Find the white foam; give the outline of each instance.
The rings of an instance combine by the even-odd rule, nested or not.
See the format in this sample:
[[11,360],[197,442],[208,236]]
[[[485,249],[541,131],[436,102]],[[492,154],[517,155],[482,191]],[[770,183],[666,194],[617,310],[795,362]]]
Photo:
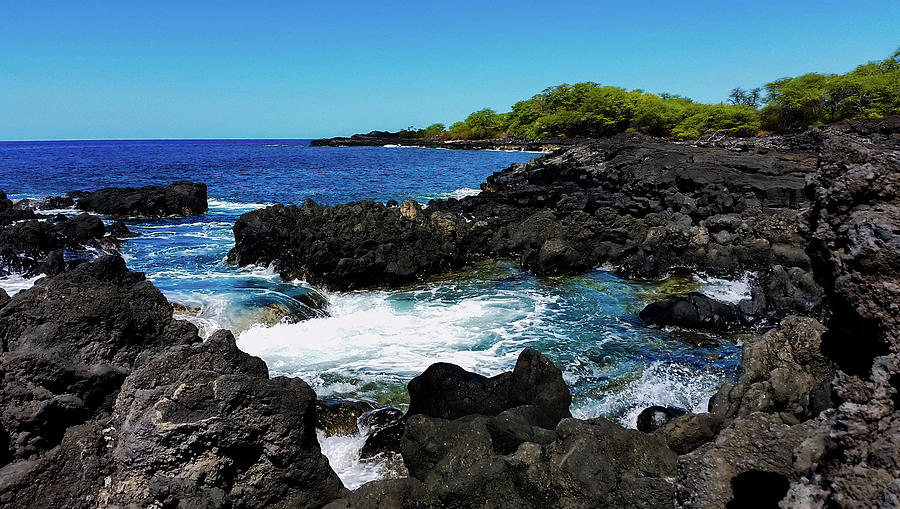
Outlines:
[[427,199],[446,199],[450,198],[461,199],[470,196],[474,196],[480,194],[481,190],[467,187],[464,187],[453,191],[437,193],[426,195],[422,198]]
[[266,207],[272,205],[272,203],[256,203],[234,202],[212,198],[208,198],[208,206],[210,210],[215,209],[233,211],[250,211]]
[[636,428],[637,417],[642,410],[653,405],[680,407],[692,412],[706,412],[709,400],[723,382],[724,374],[715,370],[699,371],[677,364],[657,362],[645,368],[640,378],[628,384],[623,391],[605,393],[598,400],[586,401],[583,406],[573,409],[573,415],[578,418],[590,418],[602,415],[621,415],[620,424],[632,428]]
[[42,277],[45,277],[45,274],[40,274],[30,278],[26,278],[21,275],[16,274],[12,274],[7,276],[0,278],[0,287],[7,292],[7,294],[11,296],[28,289],[32,287],[36,281]]
[[736,303],[752,297],[751,286],[750,281],[754,274],[746,271],[740,279],[736,280],[729,280],[710,277],[698,276],[698,280],[703,284],[702,293],[716,300],[731,303]]
[[354,490],[367,482],[394,477],[394,473],[388,464],[389,457],[382,455],[372,459],[360,461],[360,454],[366,440],[364,432],[351,435],[335,435],[326,437],[321,430],[317,430],[317,436],[322,452],[328,459],[330,466],[338,475],[347,489]]
[[292,324],[282,323],[270,327],[254,326],[240,334],[237,345],[246,352],[262,357],[274,373],[298,376],[311,383],[320,395],[346,391],[347,387],[335,384],[335,377],[357,379],[359,384],[386,379],[395,382],[408,380],[436,362],[449,362],[486,375],[492,375],[512,368],[523,345],[547,335],[540,330],[550,297],[528,292],[499,291],[449,302],[423,294],[437,291],[433,288],[396,297],[384,292],[337,293],[329,295],[331,316]]

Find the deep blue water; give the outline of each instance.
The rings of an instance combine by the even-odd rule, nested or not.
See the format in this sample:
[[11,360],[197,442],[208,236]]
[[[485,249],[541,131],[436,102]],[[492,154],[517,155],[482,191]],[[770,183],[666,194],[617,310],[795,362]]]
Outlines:
[[14,199],[115,186],[136,186],[190,179],[207,183],[211,210],[202,216],[128,223],[139,236],[124,243],[122,250],[130,268],[144,272],[172,300],[200,313],[183,315],[207,333],[219,326],[235,330],[240,348],[266,359],[273,373],[304,377],[323,397],[363,397],[384,403],[404,404],[406,382],[433,362],[448,361],[489,375],[510,369],[523,346],[535,346],[559,364],[575,396],[573,412],[581,418],[605,414],[632,426],[639,410],[652,404],[670,404],[701,411],[717,386],[739,370],[739,345],[730,339],[644,327],[635,317],[642,306],[674,290],[702,289],[733,300],[748,291],[745,285],[694,277],[660,282],[629,282],[601,269],[580,277],[536,278],[503,261],[489,263],[424,284],[398,290],[329,294],[331,316],[296,322],[280,319],[284,312],[303,308],[293,297],[309,290],[302,281],[283,281],[264,267],[238,269],[223,261],[233,242],[231,227],[239,214],[274,202],[299,203],[308,197],[326,205],[361,199],[387,200],[411,197],[420,200],[477,193],[478,185],[491,173],[540,155],[531,153],[374,147],[358,148],[309,147],[305,140],[257,140],[249,141],[109,141],[0,143],[0,187]]

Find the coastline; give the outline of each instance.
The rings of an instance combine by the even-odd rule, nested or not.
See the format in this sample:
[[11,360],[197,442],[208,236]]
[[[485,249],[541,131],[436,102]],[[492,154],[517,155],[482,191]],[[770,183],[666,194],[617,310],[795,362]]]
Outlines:
[[349,137],[339,137],[314,139],[310,141],[310,147],[326,146],[335,147],[382,146],[387,147],[396,146],[464,150],[489,150],[520,151],[540,153],[547,153],[560,148],[575,145],[586,140],[581,138],[556,138],[530,141],[511,139],[450,140],[444,140],[437,138],[403,138],[397,133],[381,131],[374,131],[364,134],[355,134]]
[[[409,383],[410,409],[404,416],[387,408],[320,407],[305,380],[270,376],[264,361],[240,351],[231,333],[219,331],[203,342],[195,326],[172,317],[173,307],[143,275],[129,271],[120,257],[108,256],[86,263],[47,256],[32,269],[52,268],[55,272],[10,299],[0,292],[0,334],[3,338],[1,399],[13,411],[2,415],[0,434],[10,444],[0,460],[0,502],[81,506],[129,504],[286,505],[298,507],[428,507],[506,504],[527,507],[719,507],[784,500],[788,506],[876,506],[890,496],[895,461],[888,443],[900,427],[895,395],[900,372],[896,314],[898,245],[897,161],[900,117],[827,126],[792,136],[763,138],[733,146],[697,147],[627,136],[577,145],[491,175],[478,195],[432,202],[426,209],[412,200],[388,205],[367,201],[324,207],[309,200],[300,207],[275,205],[243,214],[234,226],[235,246],[230,259],[241,265],[273,265],[285,280],[299,277],[328,289],[392,288],[503,255],[538,275],[579,274],[608,263],[620,273],[646,279],[689,267],[732,279],[755,272],[746,296],[733,303],[693,293],[670,296],[641,311],[641,318],[658,326],[737,331],[745,335],[742,376],[722,386],[703,413],[655,405],[638,415],[638,431],[601,419],[573,419],[569,409],[572,395],[558,367],[534,349],[522,350],[513,370],[487,377],[444,362],[433,365]],[[367,483],[354,492],[347,491],[320,452],[315,422],[326,415],[369,429],[366,445],[376,454],[399,453],[409,476]],[[39,223],[69,250],[80,241],[91,246],[109,237],[97,217]],[[160,188],[104,191],[85,206],[130,216],[170,214],[148,206],[153,200],[123,200],[140,208],[112,206],[129,193],[159,194]],[[25,238],[21,226],[34,218],[4,198],[0,202],[10,238]],[[176,214],[208,209],[204,185],[201,203],[171,201]],[[870,481],[859,485],[860,470]]]

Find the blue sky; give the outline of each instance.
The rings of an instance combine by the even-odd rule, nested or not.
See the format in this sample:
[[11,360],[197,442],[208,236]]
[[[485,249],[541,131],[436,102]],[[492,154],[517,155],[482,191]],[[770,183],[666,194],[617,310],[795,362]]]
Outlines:
[[720,102],[734,86],[755,87],[777,78],[811,72],[844,72],[865,61],[885,58],[900,45],[900,5],[899,1],[611,2],[296,2],[60,2],[0,0],[0,139],[229,138],[302,138],[453,122],[484,106],[501,111],[553,84],[588,80],[621,87],[682,94],[702,102]]

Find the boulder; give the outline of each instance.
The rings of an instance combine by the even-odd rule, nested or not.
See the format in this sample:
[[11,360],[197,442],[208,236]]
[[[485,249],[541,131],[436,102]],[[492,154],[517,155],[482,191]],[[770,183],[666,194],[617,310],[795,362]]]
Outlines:
[[740,325],[741,321],[741,314],[737,307],[731,304],[717,301],[700,293],[694,292],[682,297],[674,297],[664,301],[653,302],[642,309],[639,316],[644,323],[662,326],[674,326],[698,329],[707,329],[721,331]]
[[339,435],[351,435],[360,432],[357,422],[361,415],[376,408],[371,402],[353,400],[325,401],[319,400],[316,404],[317,428],[323,431],[326,436]]
[[432,364],[426,371],[409,382],[408,387],[410,402],[407,417],[418,414],[445,419],[453,419],[472,414],[495,415],[520,405],[534,405],[539,408],[555,423],[561,419],[570,416],[571,395],[559,369],[545,357],[534,349],[527,347],[521,353],[513,371],[500,374],[490,378],[467,371],[455,365],[443,363]]
[[401,450],[412,477],[422,482],[441,507],[669,507],[674,505],[674,484],[676,457],[659,438],[623,428],[604,419],[585,420],[563,419],[554,431],[535,425],[535,419],[541,419],[541,412],[533,406],[524,406],[506,411],[497,416],[469,416],[451,421],[418,415],[410,418]]
[[116,403],[110,432],[116,437],[112,453],[115,469],[110,481],[100,492],[109,495],[111,503],[142,506],[154,505],[271,506],[310,508],[319,507],[338,497],[342,489],[341,483],[320,451],[315,432],[316,398],[311,388],[299,378],[278,377],[270,379],[264,362],[239,350],[229,332],[220,330],[200,345],[175,347],[149,361],[126,379]]
[[121,258],[108,256],[41,280],[0,307],[0,445],[0,505],[48,507],[321,507],[345,492],[320,450],[316,436],[316,397],[310,387],[298,378],[269,378],[266,363],[239,350],[231,333],[221,330],[202,343],[195,326],[172,318],[172,305],[140,274],[127,271]]

